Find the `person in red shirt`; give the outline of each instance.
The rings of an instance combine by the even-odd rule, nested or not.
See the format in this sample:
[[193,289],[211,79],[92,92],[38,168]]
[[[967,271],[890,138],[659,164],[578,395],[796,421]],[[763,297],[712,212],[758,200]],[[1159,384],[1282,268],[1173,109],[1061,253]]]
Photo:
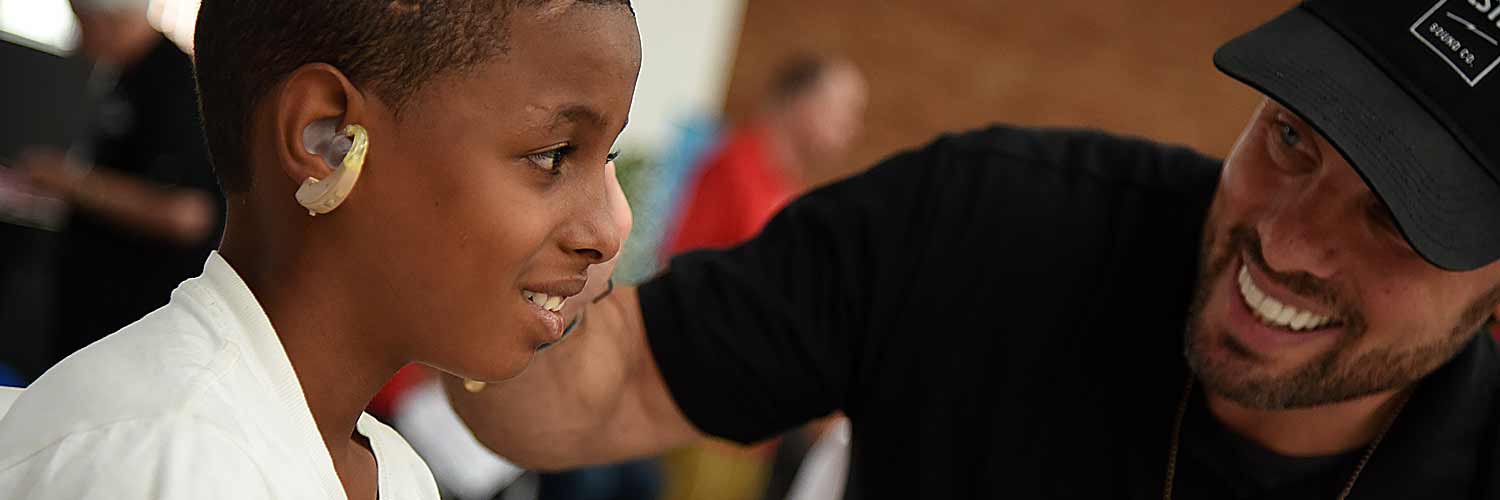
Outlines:
[[770,96],[762,111],[727,136],[726,140],[706,160],[681,200],[680,209],[664,250],[668,256],[695,249],[730,247],[755,235],[783,204],[797,194],[809,168],[843,159],[861,129],[866,102],[866,83],[856,67],[848,61],[804,58],[787,63],[773,81]]

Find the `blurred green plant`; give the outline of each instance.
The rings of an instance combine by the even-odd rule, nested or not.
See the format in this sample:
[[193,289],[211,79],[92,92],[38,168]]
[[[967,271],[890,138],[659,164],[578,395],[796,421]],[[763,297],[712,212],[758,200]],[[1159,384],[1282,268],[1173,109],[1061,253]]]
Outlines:
[[615,274],[617,282],[631,284],[643,281],[659,270],[659,252],[661,236],[668,217],[668,208],[644,201],[659,198],[653,195],[661,188],[662,168],[649,154],[626,152],[616,159],[617,175],[623,191],[631,203],[634,225],[629,238],[621,252]]

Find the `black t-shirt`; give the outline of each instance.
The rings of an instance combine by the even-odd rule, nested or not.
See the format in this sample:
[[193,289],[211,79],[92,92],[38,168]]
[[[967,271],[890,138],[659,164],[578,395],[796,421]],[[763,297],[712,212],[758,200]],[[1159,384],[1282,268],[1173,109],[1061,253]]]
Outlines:
[[1225,428],[1210,415],[1200,394],[1195,394],[1184,420],[1179,472],[1185,476],[1176,486],[1175,495],[1181,498],[1213,498],[1227,500],[1298,498],[1335,499],[1366,450],[1359,449],[1328,457],[1286,457],[1267,450]]
[[[217,245],[219,229],[201,243],[186,247],[144,236],[80,210],[71,216],[64,234],[58,266],[58,298],[52,361],[56,361],[91,342],[125,326],[166,303],[172,290],[183,280],[199,274],[209,252]],[[93,117],[91,145],[93,164],[161,185],[194,189],[209,193],[217,204],[222,229],[223,200],[210,164],[198,113],[191,59],[164,37],[141,61],[121,74],[113,90],[103,99]]]
[[[925,148],[896,156],[862,175],[815,191],[789,205],[753,240],[735,249],[687,253],[639,291],[649,342],[672,396],[691,421],[706,433],[743,442],[755,442],[839,409],[854,423],[848,498],[1161,498],[1171,427],[1188,372],[1181,355],[1186,312],[1195,287],[1201,234],[1221,163],[1185,149],[1085,132],[996,128],[944,138]],[[1425,382],[1362,475],[1353,498],[1486,498],[1496,473],[1491,401],[1500,375],[1493,341],[1481,336],[1460,357]],[[1176,498],[1328,498],[1324,484],[1342,484],[1354,463],[1348,455],[1307,462],[1275,456],[1225,432],[1207,412],[1200,394],[1189,408],[1177,473]]]

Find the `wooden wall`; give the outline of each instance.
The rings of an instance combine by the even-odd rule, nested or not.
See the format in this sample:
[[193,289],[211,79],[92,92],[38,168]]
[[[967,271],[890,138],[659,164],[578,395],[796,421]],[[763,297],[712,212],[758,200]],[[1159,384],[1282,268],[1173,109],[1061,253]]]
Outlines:
[[777,64],[796,53],[843,54],[860,66],[872,84],[867,130],[849,161],[811,179],[814,183],[868,166],[895,151],[923,144],[943,131],[973,128],[996,121],[1037,125],[1088,126],[1186,144],[1220,156],[1228,151],[1258,97],[1252,91],[1217,72],[1210,60],[1215,47],[1295,4],[1292,0],[1050,0],[1025,2],[1014,0],[749,0],[726,99],[726,116],[734,120],[753,110]]

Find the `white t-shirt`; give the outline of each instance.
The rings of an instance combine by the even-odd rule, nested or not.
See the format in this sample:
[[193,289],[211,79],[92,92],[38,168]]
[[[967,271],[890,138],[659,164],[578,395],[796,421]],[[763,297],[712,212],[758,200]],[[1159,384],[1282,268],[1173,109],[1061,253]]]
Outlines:
[[[202,276],[184,282],[173,293],[168,306],[66,358],[29,387],[0,422],[0,499],[346,499],[344,492],[291,365],[269,321],[248,287],[216,252],[209,257]],[[377,463],[380,499],[439,499],[436,483],[426,465],[394,430],[363,413],[356,430],[370,441]]]

